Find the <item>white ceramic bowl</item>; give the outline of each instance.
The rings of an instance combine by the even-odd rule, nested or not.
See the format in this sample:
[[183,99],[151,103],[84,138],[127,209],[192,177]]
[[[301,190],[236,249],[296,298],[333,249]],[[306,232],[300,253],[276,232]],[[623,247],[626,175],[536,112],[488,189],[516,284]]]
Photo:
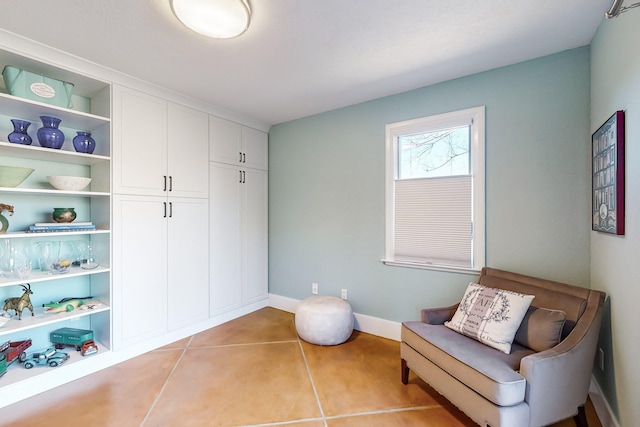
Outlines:
[[70,191],[79,191],[83,189],[88,186],[91,181],[91,178],[71,176],[48,176],[47,178],[50,184],[55,188],[59,190]]

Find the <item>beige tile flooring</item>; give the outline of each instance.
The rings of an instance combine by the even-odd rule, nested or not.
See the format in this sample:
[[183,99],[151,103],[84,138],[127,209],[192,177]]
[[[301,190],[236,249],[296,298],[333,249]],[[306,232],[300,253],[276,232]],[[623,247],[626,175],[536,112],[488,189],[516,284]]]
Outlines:
[[[343,345],[326,347],[312,345],[297,339],[293,314],[270,308],[266,308],[135,358],[0,410],[0,425],[33,426],[278,426],[304,427],[475,426],[473,422],[412,373],[408,386],[400,381],[399,343],[357,331]],[[600,427],[592,406],[587,406],[590,427]],[[574,427],[570,418],[552,427]]]

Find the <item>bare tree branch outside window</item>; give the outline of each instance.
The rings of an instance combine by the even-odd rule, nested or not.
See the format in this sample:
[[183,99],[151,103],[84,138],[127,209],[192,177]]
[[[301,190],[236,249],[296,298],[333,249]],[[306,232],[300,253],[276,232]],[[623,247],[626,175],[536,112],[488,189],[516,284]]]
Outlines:
[[399,137],[400,179],[463,175],[469,175],[469,126]]

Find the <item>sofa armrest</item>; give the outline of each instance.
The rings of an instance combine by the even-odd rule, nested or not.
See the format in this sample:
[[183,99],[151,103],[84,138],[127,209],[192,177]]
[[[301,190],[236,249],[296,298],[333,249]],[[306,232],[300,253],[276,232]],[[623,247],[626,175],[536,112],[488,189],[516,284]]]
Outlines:
[[527,381],[525,398],[530,408],[530,425],[547,425],[560,419],[573,416],[578,407],[585,404],[587,397],[601,323],[604,299],[604,294],[599,292],[592,292],[585,312],[572,331],[565,339],[556,346],[548,350],[530,355],[522,359],[520,365],[520,373]]
[[446,321],[450,320],[453,316],[459,304],[455,304],[455,305],[447,307],[426,309],[421,310],[421,322],[434,325],[442,325]]

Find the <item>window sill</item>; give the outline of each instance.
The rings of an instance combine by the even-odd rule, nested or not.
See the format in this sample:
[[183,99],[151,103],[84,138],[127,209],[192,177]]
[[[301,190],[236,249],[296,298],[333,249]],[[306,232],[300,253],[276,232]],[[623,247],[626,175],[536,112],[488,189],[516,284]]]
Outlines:
[[421,263],[415,263],[404,261],[399,261],[384,259],[382,259],[381,262],[389,266],[420,269],[427,270],[439,271],[455,273],[468,274],[479,274],[481,271],[481,267],[480,269],[468,268],[456,267],[437,265],[433,265]]

